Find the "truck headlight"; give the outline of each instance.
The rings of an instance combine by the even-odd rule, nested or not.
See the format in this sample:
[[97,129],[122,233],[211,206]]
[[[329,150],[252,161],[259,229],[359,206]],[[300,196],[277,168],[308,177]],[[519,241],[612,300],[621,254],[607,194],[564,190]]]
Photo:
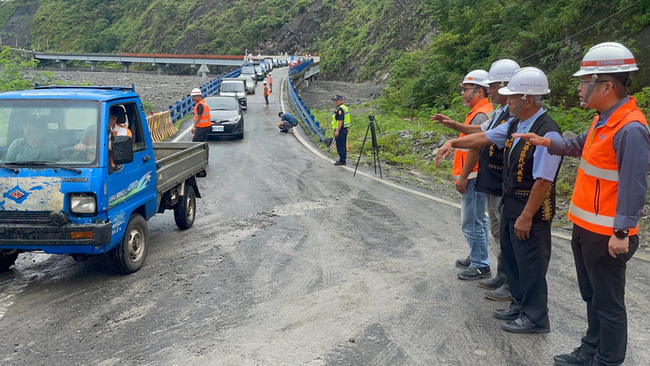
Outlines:
[[72,194],[70,201],[71,212],[77,214],[93,214],[97,212],[97,208],[96,199],[95,195],[89,194]]

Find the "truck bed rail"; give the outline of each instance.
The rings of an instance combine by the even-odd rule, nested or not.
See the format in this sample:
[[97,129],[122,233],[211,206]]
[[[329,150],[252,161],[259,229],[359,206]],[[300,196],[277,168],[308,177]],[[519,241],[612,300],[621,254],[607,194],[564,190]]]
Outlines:
[[187,179],[205,170],[208,164],[208,147],[207,143],[186,142],[156,142],[153,144],[157,167],[157,189],[159,194],[166,192]]

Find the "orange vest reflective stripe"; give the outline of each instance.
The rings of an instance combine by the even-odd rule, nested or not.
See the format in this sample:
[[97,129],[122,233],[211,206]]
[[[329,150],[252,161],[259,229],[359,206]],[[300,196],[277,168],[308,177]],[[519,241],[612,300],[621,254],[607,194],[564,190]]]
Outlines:
[[[585,229],[598,234],[609,236],[613,235],[613,228],[616,211],[618,183],[619,177],[617,159],[613,144],[614,135],[623,127],[630,122],[637,121],[647,126],[646,118],[637,107],[635,98],[631,97],[629,101],[615,111],[603,126],[596,128],[598,116],[595,117],[588,132],[579,166],[568,216],[571,222]],[[638,226],[629,230],[629,235],[636,234]]]
[[198,123],[197,123],[196,127],[210,127],[211,125],[210,111],[209,108],[205,102],[203,98],[195,105],[194,109],[194,113],[196,117],[198,113],[197,111],[198,107],[199,104],[203,105],[203,113],[199,117]]
[[[479,101],[467,115],[465,121],[465,125],[469,125],[475,116],[480,113],[483,113],[487,115],[494,110],[493,106],[489,102],[487,98],[484,98]],[[463,167],[467,158],[468,149],[462,149],[456,148],[454,155],[453,171],[452,172],[454,176],[454,180],[458,179],[462,172]],[[478,163],[473,169],[468,178],[469,179],[476,178],[478,170]],[[458,138],[465,136],[462,132]]]

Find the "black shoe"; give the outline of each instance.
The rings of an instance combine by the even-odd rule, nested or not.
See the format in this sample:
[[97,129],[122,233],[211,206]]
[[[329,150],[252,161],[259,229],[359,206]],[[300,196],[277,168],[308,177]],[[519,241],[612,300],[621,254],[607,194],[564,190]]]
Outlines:
[[496,274],[498,275],[494,277],[486,280],[479,281],[478,286],[485,289],[490,290],[495,290],[502,286],[505,282],[506,279],[504,275],[500,274]]
[[522,313],[520,317],[515,320],[505,321],[507,322],[502,323],[502,328],[508,332],[517,333],[546,333],[550,332],[550,326],[541,326],[534,323],[524,314]]
[[521,307],[513,302],[510,305],[508,309],[497,309],[493,311],[493,316],[498,319],[503,320],[514,320],[520,317],[521,313]]
[[457,275],[458,278],[464,280],[477,280],[483,278],[489,278],[491,275],[490,267],[478,267],[470,266],[466,268],[459,271]]
[[337,161],[333,164],[336,166],[346,166],[346,162],[338,161]]
[[457,259],[455,263],[456,265],[456,267],[464,269],[469,267],[471,263],[469,256],[466,258]]
[[488,291],[484,293],[484,296],[489,299],[495,301],[511,301],[514,299],[511,294],[509,288],[507,284],[504,284],[504,285],[495,290]]
[[556,365],[559,366],[586,365],[592,359],[595,354],[595,350],[583,342],[580,347],[574,349],[574,351],[568,354],[555,355],[553,359]]
[[282,129],[279,131],[283,133],[287,133],[290,131]]

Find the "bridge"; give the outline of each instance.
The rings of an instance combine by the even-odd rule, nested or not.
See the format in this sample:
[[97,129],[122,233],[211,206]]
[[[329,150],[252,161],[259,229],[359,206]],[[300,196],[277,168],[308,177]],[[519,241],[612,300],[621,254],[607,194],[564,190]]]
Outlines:
[[187,55],[165,54],[106,54],[84,53],[55,53],[33,52],[33,58],[44,60],[54,60],[61,65],[62,70],[65,70],[67,62],[72,61],[85,61],[91,65],[91,71],[95,71],[98,62],[116,62],[122,64],[124,68],[124,72],[128,72],[129,68],[132,63],[147,63],[157,67],[159,73],[162,73],[162,68],[169,64],[187,64],[194,68],[204,65],[209,65],[232,66],[239,67],[245,62],[244,55]]

